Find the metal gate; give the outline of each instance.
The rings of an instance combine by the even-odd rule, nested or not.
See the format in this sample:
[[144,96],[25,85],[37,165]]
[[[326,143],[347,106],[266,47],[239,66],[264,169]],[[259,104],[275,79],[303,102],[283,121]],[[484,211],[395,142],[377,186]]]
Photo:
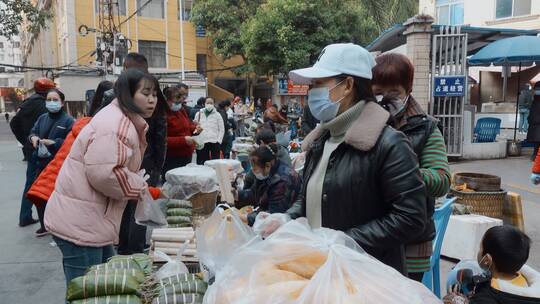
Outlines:
[[[443,129],[443,134],[447,147],[448,156],[461,156],[463,143],[463,110],[466,98],[468,98],[467,67],[467,52],[468,34],[461,34],[461,27],[441,26],[439,33],[433,35],[432,46],[432,54],[430,111],[431,115],[439,120]],[[436,80],[447,76],[458,76],[454,79],[462,79],[463,83],[461,85],[462,92],[457,92],[456,86],[449,85],[442,88],[449,93],[445,96],[441,96],[435,92],[441,86],[436,86]]]

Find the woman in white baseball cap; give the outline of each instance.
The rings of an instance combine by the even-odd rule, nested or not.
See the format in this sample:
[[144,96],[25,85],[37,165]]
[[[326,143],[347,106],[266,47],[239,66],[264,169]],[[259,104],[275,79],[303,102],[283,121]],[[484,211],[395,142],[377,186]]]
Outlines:
[[372,256],[406,274],[404,259],[404,244],[423,232],[426,221],[426,191],[420,175],[416,158],[405,135],[386,125],[390,114],[376,103],[371,88],[372,69],[375,63],[371,54],[363,48],[354,44],[331,44],[324,49],[313,67],[292,71],[288,74],[293,81],[310,85],[308,101],[311,112],[322,123],[304,139],[302,149],[307,152],[304,170],[304,183],[298,199],[286,213],[292,218],[307,217],[312,228],[325,227],[344,231]]

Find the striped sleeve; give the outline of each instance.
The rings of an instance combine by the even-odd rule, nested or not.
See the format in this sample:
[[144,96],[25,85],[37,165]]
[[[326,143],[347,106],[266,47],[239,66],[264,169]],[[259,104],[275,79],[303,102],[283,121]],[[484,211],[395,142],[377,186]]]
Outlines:
[[118,134],[112,133],[104,135],[96,136],[92,139],[88,146],[84,156],[84,167],[88,181],[92,187],[106,196],[118,200],[137,199],[147,186],[145,180],[136,173],[131,171],[126,167],[130,157],[134,155],[134,151],[123,142],[127,132],[127,126],[122,121]]
[[445,195],[449,191],[451,180],[451,176],[447,156],[445,143],[442,134],[438,128],[436,128],[426,142],[425,146],[419,159],[421,173],[428,192],[433,197],[440,197]]

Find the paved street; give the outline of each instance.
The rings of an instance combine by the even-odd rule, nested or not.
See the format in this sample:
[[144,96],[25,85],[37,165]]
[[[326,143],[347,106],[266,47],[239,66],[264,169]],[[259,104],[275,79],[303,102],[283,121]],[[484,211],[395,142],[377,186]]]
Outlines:
[[[62,303],[65,291],[64,280],[60,259],[60,254],[57,248],[52,246],[50,236],[42,238],[35,238],[34,233],[39,225],[23,228],[17,227],[20,198],[25,176],[25,164],[21,161],[22,155],[5,121],[1,120],[0,127],[0,189],[4,199],[0,201],[0,222],[3,226],[0,230],[0,239],[2,243],[0,247],[0,303],[34,303],[51,304]],[[534,187],[528,181],[530,161],[525,157],[501,160],[494,160],[454,163],[452,167],[453,172],[466,171],[489,173],[501,176],[505,189],[517,192],[522,195],[525,218],[526,229],[534,242],[530,262],[533,267],[540,269],[540,221],[536,220],[540,217],[540,188]],[[452,264],[444,262],[443,271],[450,268]]]

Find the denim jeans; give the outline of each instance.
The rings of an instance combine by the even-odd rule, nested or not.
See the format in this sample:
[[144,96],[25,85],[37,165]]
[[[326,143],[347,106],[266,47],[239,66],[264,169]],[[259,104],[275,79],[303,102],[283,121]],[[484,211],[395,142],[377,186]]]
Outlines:
[[519,109],[520,118],[519,122],[519,126],[518,130],[521,132],[527,132],[528,130],[528,119],[530,110],[526,108],[523,108]]
[[53,239],[62,253],[63,257],[62,260],[63,268],[66,279],[66,284],[76,277],[83,276],[89,267],[106,262],[111,257],[115,254],[113,246],[109,245],[101,247],[95,247],[79,246],[73,243],[57,237],[53,235]]
[[23,223],[32,220],[32,209],[33,203],[25,197],[26,195],[36,178],[37,178],[38,166],[36,159],[32,156],[27,160],[26,181],[23,192],[21,202],[19,221],[19,223]]

